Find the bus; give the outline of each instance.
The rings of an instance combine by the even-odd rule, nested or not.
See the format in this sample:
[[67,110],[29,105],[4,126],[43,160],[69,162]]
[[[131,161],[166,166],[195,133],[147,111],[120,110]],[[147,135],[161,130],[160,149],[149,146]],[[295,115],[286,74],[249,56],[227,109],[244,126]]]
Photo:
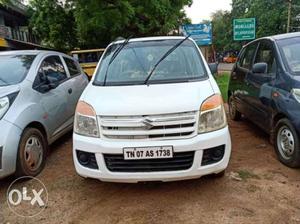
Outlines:
[[105,49],[100,48],[102,49],[79,50],[76,50],[71,52],[72,57],[74,57],[79,63],[83,69],[88,76],[90,80],[92,77],[98,62],[105,50]]

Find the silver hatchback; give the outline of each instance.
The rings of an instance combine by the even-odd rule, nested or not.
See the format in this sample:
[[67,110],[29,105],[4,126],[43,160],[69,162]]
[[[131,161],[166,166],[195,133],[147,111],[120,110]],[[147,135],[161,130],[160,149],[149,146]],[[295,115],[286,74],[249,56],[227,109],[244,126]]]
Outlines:
[[62,53],[47,51],[9,51],[0,53],[0,128],[1,132],[0,137],[0,178],[7,176],[14,173],[20,176],[34,176],[40,173],[44,167],[46,158],[48,145],[72,129],[75,110],[78,99],[88,83],[87,77],[76,61],[72,58]]

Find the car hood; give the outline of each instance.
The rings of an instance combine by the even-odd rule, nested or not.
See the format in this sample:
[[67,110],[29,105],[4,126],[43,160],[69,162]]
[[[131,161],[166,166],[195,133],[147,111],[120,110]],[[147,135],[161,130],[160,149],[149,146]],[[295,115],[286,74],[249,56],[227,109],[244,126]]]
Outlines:
[[99,86],[89,85],[89,86],[84,93],[82,100],[93,106],[94,109],[97,115],[109,116],[136,115],[147,115],[195,111],[199,110],[202,102],[210,96],[214,94],[214,92],[209,79],[197,82],[169,84],[140,85],[132,86]]
[[8,86],[0,86],[0,98],[8,95],[12,93],[17,92],[20,90],[19,85],[12,85]]

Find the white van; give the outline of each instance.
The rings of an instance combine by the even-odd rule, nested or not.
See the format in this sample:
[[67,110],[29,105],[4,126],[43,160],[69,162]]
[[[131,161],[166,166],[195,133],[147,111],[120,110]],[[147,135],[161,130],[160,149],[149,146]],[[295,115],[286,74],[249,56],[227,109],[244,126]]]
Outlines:
[[210,69],[194,41],[187,37],[152,37],[134,39],[114,42],[108,46],[97,67],[92,80],[84,92],[77,106],[74,125],[73,152],[74,162],[77,173],[81,176],[99,179],[103,181],[120,182],[168,181],[198,178],[204,175],[213,174],[223,175],[228,164],[231,151],[231,141],[222,98],[218,87],[211,73]]

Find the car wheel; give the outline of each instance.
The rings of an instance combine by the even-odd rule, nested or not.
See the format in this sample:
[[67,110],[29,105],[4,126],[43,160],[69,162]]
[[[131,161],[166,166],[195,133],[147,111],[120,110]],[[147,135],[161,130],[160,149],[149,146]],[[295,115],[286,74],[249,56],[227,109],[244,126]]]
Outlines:
[[233,96],[230,96],[229,101],[229,111],[230,119],[235,120],[233,121],[237,121],[241,119],[241,114],[238,110],[237,112],[237,107],[235,102]]
[[35,176],[39,174],[43,169],[45,165],[47,149],[47,142],[44,135],[38,129],[34,128],[26,128],[23,133],[20,140],[17,159],[16,176]]
[[280,161],[287,166],[293,168],[300,167],[300,150],[299,137],[296,130],[288,119],[282,119],[280,120],[279,120],[275,128],[275,145],[276,153]]

